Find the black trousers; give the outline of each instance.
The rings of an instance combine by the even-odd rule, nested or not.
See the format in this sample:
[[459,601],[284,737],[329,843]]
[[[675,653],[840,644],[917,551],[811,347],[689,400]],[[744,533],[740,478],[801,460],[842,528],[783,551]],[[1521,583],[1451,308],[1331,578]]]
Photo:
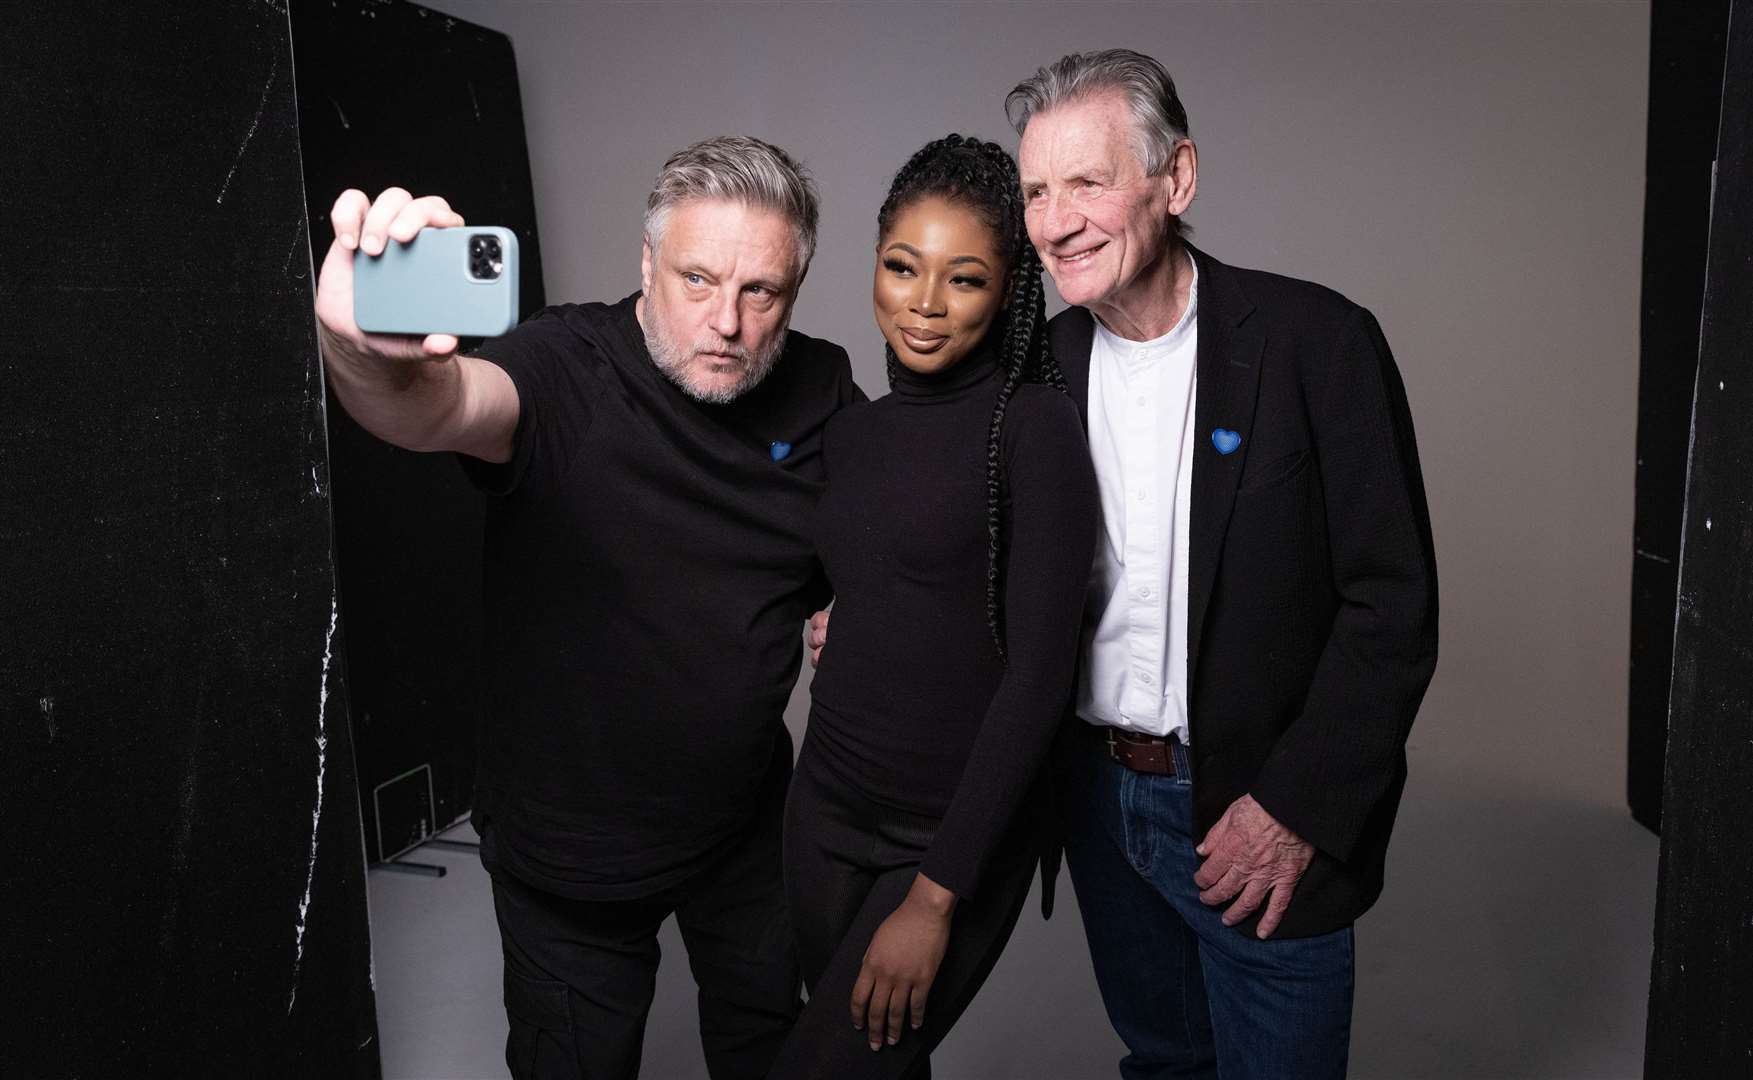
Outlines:
[[482,860],[491,876],[504,956],[504,998],[510,1026],[505,1059],[515,1080],[631,1080],[638,1076],[645,1028],[660,958],[657,934],[662,921],[675,914],[698,989],[700,1033],[711,1080],[762,1080],[800,1011],[799,974],[781,885],[780,860],[784,775],[778,775],[751,826],[696,875],[657,896],[626,901],[598,902],[569,899],[535,889],[503,872],[495,860],[491,822],[482,836]]
[[860,1080],[882,1078],[928,1079],[930,1075],[928,1056],[966,1009],[996,963],[1026,901],[1037,859],[1029,828],[1016,828],[990,862],[978,894],[957,904],[946,953],[930,991],[925,1020],[918,1031],[904,1025],[899,1043],[871,1052],[865,1032],[853,1029],[850,1008],[851,993],[875,930],[904,900],[938,825],[937,819],[901,811],[869,801],[816,760],[806,737],[787,803],[785,817],[785,887],[810,1000],[774,1065],[770,1080]]

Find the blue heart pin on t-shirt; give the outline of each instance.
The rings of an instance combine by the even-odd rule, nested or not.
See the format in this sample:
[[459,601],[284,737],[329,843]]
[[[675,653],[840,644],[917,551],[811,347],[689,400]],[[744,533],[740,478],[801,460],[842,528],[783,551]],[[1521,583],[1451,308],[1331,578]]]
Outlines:
[[770,455],[772,460],[776,462],[780,461],[789,455],[792,449],[792,443],[781,441],[775,441],[770,444]]
[[1220,427],[1214,430],[1212,434],[1212,441],[1214,446],[1221,455],[1228,455],[1234,452],[1240,445],[1242,438],[1238,432]]

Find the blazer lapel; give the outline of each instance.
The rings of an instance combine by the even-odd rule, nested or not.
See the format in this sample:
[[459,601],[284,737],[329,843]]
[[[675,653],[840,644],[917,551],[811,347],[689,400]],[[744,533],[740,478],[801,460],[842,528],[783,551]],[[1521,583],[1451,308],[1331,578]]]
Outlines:
[[[1258,325],[1247,325],[1253,307],[1229,268],[1187,244],[1198,269],[1195,432],[1190,518],[1190,565],[1188,589],[1188,674],[1190,690],[1197,664],[1204,620],[1220,561],[1237,487],[1250,446],[1265,338]],[[1221,437],[1228,442],[1232,434],[1241,440],[1228,455],[1220,452],[1215,439]]]

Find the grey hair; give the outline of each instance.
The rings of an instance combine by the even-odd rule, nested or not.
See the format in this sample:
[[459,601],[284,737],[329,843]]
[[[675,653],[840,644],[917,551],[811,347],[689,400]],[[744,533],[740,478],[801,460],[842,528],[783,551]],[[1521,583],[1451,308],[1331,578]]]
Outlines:
[[743,136],[716,136],[696,143],[670,156],[661,168],[648,198],[644,221],[645,240],[655,250],[659,247],[669,214],[678,204],[695,199],[721,199],[776,212],[792,222],[798,251],[797,275],[801,279],[813,256],[819,216],[819,198],[816,186],[803,167],[783,150],[760,139]]
[[1189,137],[1186,111],[1165,68],[1155,58],[1127,49],[1110,49],[1097,52],[1068,54],[1017,85],[1005,97],[1005,113],[1019,136],[1023,134],[1031,117],[1108,90],[1121,92],[1134,119],[1134,150],[1147,175],[1158,175],[1170,166],[1178,142]]

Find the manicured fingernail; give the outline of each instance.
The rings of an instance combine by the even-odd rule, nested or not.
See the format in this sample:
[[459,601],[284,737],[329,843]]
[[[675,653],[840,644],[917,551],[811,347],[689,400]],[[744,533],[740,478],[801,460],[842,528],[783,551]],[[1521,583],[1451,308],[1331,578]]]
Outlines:
[[891,1036],[887,1038],[888,1045],[894,1045],[898,1043],[898,1036]]
[[362,247],[368,254],[375,255],[380,253],[383,249],[383,242],[381,238],[374,234],[366,234],[362,241]]
[[357,237],[351,233],[343,233],[339,238],[341,243],[344,248],[351,250],[357,247]]

